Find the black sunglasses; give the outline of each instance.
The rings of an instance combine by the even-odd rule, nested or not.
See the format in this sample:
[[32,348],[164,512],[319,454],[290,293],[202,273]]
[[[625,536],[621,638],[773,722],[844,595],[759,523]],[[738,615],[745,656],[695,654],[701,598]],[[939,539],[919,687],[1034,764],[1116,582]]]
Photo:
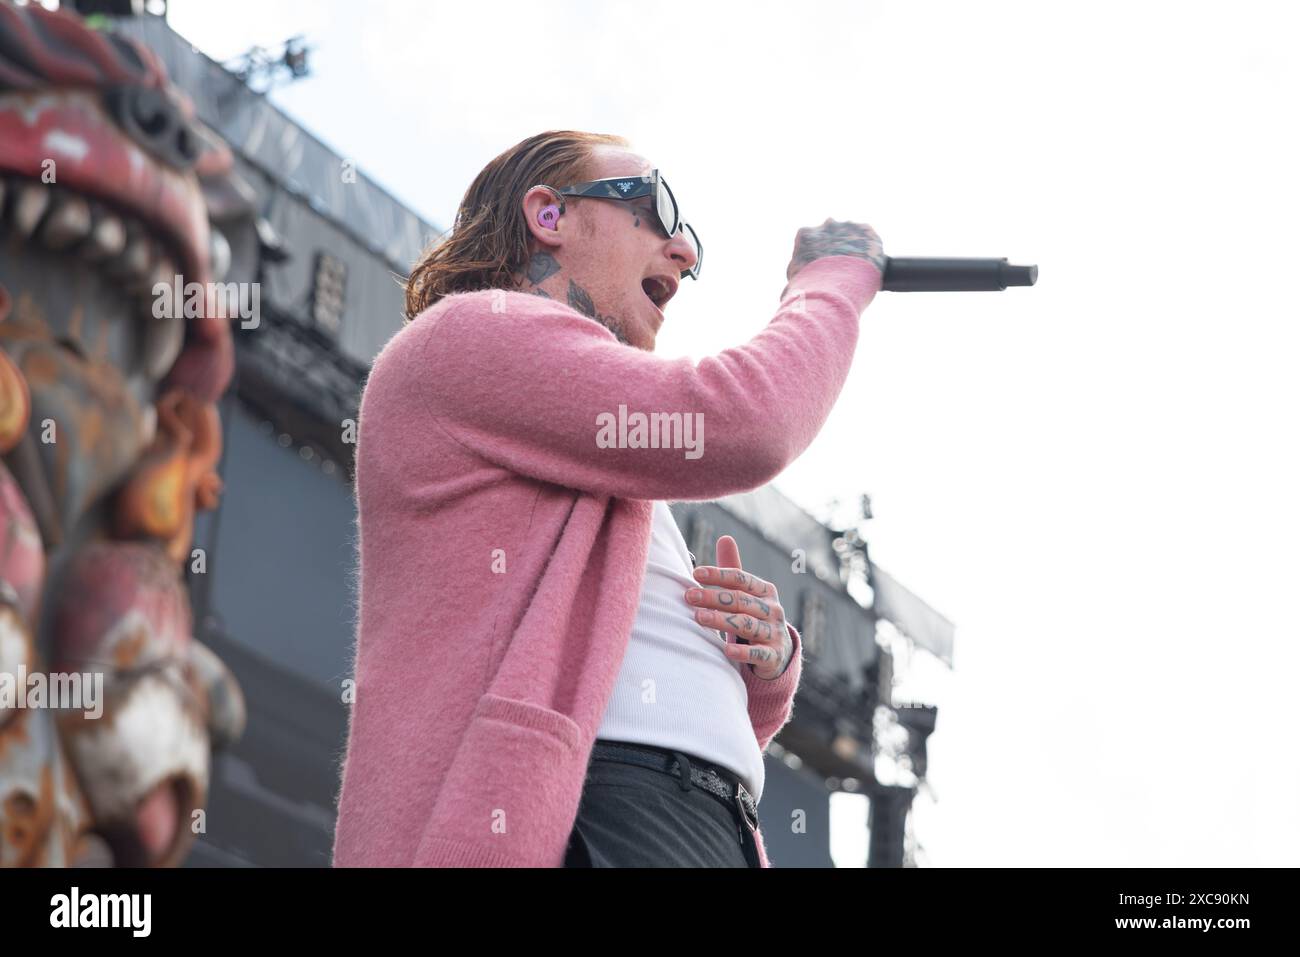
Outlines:
[[694,229],[687,223],[681,221],[677,201],[657,168],[645,175],[609,178],[575,184],[553,191],[562,196],[604,199],[623,201],[651,195],[659,226],[667,237],[673,237],[680,229],[694,253],[695,262],[692,268],[682,271],[679,278],[689,277],[698,280],[702,262],[702,245]]

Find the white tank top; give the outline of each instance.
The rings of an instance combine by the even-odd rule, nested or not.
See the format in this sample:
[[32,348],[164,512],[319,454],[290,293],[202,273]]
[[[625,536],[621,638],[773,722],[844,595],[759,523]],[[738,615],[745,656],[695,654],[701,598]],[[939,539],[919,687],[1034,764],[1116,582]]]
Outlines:
[[747,711],[747,691],[740,669],[746,665],[730,661],[724,654],[721,635],[695,621],[695,607],[686,603],[684,591],[699,584],[693,579],[690,553],[666,502],[654,501],[652,535],[640,601],[627,650],[596,737],[638,743],[682,751],[732,770],[758,801],[764,784],[764,763]]

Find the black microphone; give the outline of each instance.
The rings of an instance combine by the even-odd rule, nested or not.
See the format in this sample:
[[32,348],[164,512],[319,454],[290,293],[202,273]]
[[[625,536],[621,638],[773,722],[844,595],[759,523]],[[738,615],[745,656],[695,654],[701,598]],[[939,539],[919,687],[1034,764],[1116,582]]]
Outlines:
[[1009,286],[1031,286],[1035,284],[1038,270],[1036,265],[1022,266],[1010,265],[1006,257],[999,259],[961,258],[900,258],[886,256],[882,290],[905,292],[924,291],[1003,291]]

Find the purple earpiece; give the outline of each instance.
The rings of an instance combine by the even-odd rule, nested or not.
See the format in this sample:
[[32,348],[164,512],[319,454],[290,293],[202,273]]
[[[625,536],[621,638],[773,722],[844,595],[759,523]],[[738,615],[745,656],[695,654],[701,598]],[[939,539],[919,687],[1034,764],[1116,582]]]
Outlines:
[[552,204],[543,208],[538,215],[538,221],[544,227],[552,230],[556,228],[556,223],[560,210],[557,205]]

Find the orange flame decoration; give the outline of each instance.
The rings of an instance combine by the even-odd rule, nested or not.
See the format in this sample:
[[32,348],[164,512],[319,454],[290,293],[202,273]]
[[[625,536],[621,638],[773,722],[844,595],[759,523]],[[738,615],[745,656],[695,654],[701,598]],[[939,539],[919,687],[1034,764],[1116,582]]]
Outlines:
[[156,403],[158,427],[153,443],[146,451],[119,493],[114,518],[116,535],[121,538],[151,538],[164,541],[167,555],[176,563],[184,562],[191,544],[195,511],[215,508],[224,485],[215,469],[221,457],[222,436],[216,404],[200,402],[192,393],[180,388],[167,391]]

